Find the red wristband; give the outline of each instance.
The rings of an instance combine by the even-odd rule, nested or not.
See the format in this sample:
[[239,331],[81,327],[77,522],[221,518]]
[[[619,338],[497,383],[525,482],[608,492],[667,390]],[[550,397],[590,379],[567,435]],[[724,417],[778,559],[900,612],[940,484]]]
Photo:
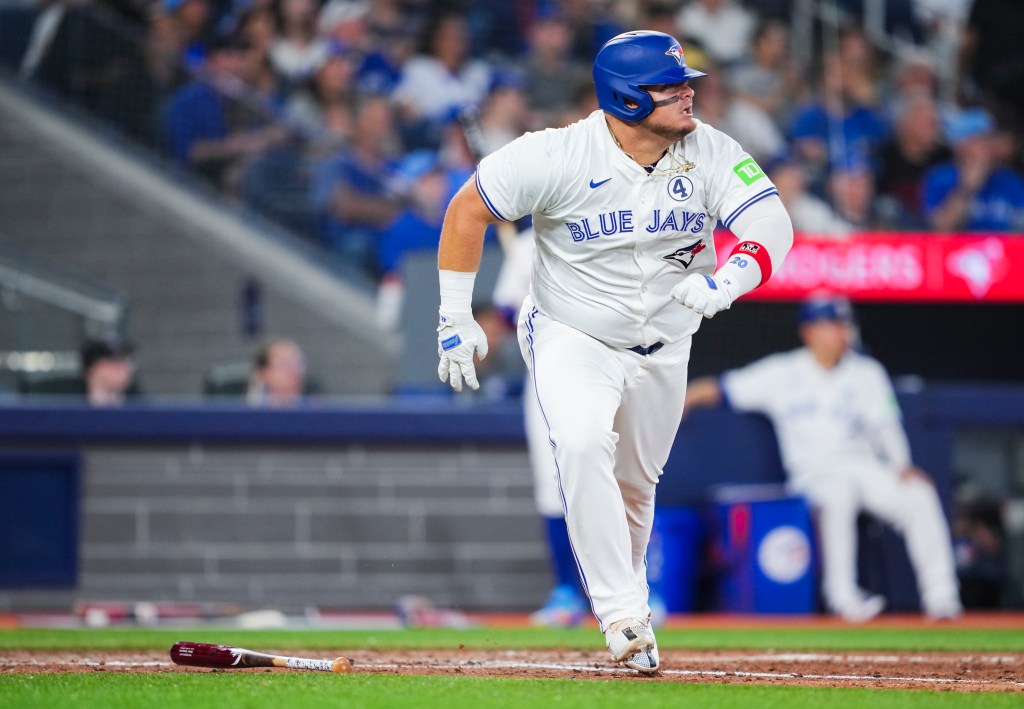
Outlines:
[[751,241],[743,241],[736,245],[730,254],[730,257],[737,255],[754,259],[759,264],[761,275],[761,279],[758,286],[762,285],[772,276],[772,266],[770,257],[766,248],[761,244]]

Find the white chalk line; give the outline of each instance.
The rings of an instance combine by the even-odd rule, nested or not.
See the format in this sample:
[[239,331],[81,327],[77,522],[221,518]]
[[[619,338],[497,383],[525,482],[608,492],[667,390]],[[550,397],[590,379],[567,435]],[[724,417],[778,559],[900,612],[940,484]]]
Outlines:
[[161,661],[150,661],[138,662],[82,659],[65,662],[50,660],[5,660],[0,663],[0,667],[25,666],[50,666],[66,664],[70,665],[94,667],[111,667],[128,668],[151,667],[170,667],[173,663]]
[[[809,674],[785,672],[754,672],[735,670],[666,670],[659,671],[661,675],[696,677],[733,677],[763,679],[784,679],[921,683],[944,684],[996,684],[995,680],[951,678],[829,674]],[[470,661],[454,664],[395,663],[357,663],[355,669],[385,670],[404,669],[464,670],[469,669],[540,669],[601,674],[636,674],[633,670],[622,667],[596,666],[592,663],[559,663],[496,661]],[[720,659],[735,661],[762,661],[766,660],[793,661],[845,660],[854,661],[926,661],[927,657],[905,657],[890,655],[819,655],[802,653],[789,655],[722,655]],[[137,662],[81,659],[71,663],[91,667],[138,668],[173,667],[173,663],[161,661],[149,661]],[[957,660],[991,662],[1016,661],[1020,658],[1009,656],[966,656]],[[52,661],[31,660],[27,661],[3,661],[0,665],[39,666],[53,665]],[[677,661],[709,661],[708,655],[690,658],[673,657]],[[1014,686],[1024,686],[1024,682],[1008,682]]]
[[[682,656],[672,653],[673,660],[689,662],[717,662],[730,660],[749,661],[827,662],[844,662],[919,663],[934,662],[937,658],[923,655],[917,656],[886,655],[846,654],[786,653],[773,653],[732,655],[724,654],[718,655]],[[969,655],[955,658],[941,658],[947,660],[961,662],[974,662],[988,664],[1007,664],[1024,662],[1024,657],[1011,655]]]
[[[822,680],[917,682],[943,684],[994,684],[995,680],[984,680],[949,678],[829,674],[817,674],[736,671],[732,670],[661,670],[658,674],[679,676],[734,677],[745,677],[763,679],[799,679]],[[589,665],[545,663],[505,663],[488,661],[470,665],[444,666],[444,670],[456,667],[481,667],[495,669],[545,669],[575,671],[587,671],[597,673],[634,673],[630,669],[619,667],[605,667]],[[1016,686],[1024,686],[1024,682],[1011,682]]]

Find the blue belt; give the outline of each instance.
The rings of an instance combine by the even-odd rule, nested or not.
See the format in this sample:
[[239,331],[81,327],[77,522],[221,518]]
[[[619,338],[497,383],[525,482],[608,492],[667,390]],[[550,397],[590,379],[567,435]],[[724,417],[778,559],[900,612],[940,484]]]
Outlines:
[[630,351],[638,354],[644,356],[652,355],[662,348],[665,344],[661,342],[657,342],[648,347],[638,346],[627,348]]

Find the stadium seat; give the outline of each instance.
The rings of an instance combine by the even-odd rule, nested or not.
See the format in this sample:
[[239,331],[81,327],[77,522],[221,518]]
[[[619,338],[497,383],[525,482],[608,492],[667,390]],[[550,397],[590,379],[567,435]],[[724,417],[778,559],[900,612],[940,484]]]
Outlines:
[[233,361],[215,365],[209,368],[206,372],[203,379],[203,394],[210,396],[235,397],[244,397],[246,393],[252,368],[251,361]]

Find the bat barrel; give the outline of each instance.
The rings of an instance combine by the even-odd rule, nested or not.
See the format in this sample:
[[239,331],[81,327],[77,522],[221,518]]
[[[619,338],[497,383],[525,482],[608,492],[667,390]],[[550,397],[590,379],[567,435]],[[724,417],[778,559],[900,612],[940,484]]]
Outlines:
[[174,664],[204,667],[232,667],[239,666],[241,655],[240,649],[228,646],[184,641],[174,643],[169,653]]
[[172,661],[176,664],[188,666],[218,668],[275,667],[340,673],[351,672],[352,664],[348,659],[341,657],[331,660],[325,660],[276,656],[225,645],[180,641],[171,646],[170,654]]

